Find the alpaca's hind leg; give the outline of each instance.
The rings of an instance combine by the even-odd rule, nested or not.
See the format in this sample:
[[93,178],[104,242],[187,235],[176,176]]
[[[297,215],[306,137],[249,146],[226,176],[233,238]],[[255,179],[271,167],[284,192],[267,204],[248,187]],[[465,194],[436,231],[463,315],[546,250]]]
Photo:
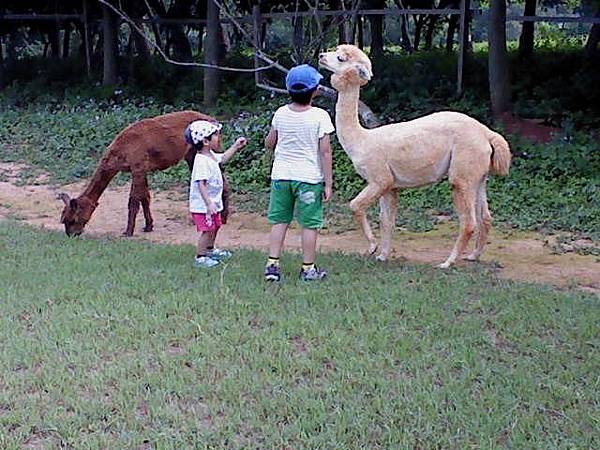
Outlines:
[[381,237],[381,249],[380,253],[377,257],[378,260],[385,261],[389,257],[391,250],[391,244],[393,231],[396,223],[397,203],[397,190],[390,190],[383,195],[380,199],[380,215]]
[[356,222],[360,225],[364,235],[369,243],[369,254],[372,255],[377,249],[377,244],[374,236],[366,216],[366,212],[367,208],[388,189],[377,184],[371,183],[366,186],[350,203],[350,208],[352,211]]
[[477,189],[466,183],[453,184],[453,201],[455,209],[459,217],[460,228],[459,235],[450,255],[444,263],[437,266],[440,268],[447,268],[454,263],[458,256],[464,252],[470,239],[475,231],[477,223],[476,210],[476,201]]
[[141,203],[145,220],[145,226],[143,230],[145,232],[149,232],[153,231],[153,219],[151,214],[150,205],[151,197],[148,185],[147,177],[148,176],[144,175],[144,185],[145,189],[143,194],[141,198]]
[[492,225],[492,217],[488,208],[486,189],[486,180],[484,179],[479,186],[477,196],[477,210],[478,234],[474,251],[464,258],[467,260],[473,261],[477,260],[482,253],[487,242],[487,238]]

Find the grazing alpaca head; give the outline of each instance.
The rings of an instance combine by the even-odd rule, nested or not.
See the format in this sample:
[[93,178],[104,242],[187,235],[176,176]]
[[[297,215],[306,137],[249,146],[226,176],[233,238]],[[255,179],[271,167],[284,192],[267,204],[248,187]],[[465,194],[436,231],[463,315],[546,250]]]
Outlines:
[[333,73],[331,80],[332,85],[336,90],[340,91],[350,86],[363,86],[372,78],[372,66],[371,62],[364,52],[353,45],[341,45],[333,52],[329,52],[321,53],[319,57],[319,65],[325,69],[329,70]]
[[61,215],[61,223],[63,223],[65,227],[65,231],[68,236],[77,236],[81,234],[85,226],[89,220],[97,205],[98,204],[84,197],[82,197],[71,199],[68,194],[63,193],[58,196],[66,204]]

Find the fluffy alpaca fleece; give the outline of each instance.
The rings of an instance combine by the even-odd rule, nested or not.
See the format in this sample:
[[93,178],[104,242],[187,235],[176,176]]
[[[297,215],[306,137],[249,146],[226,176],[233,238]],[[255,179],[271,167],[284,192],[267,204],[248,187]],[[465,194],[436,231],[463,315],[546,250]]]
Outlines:
[[477,232],[475,248],[465,259],[476,260],[483,251],[491,225],[486,193],[486,182],[488,174],[508,175],[511,159],[509,145],[503,137],[476,120],[462,113],[446,111],[432,114],[410,121],[382,126],[374,129],[365,129],[359,123],[357,111],[360,90],[372,77],[371,60],[354,45],[341,45],[335,51],[322,53],[319,60],[320,66],[332,72],[331,84],[338,92],[336,107],[336,130],[339,141],[352,161],[356,171],[369,183],[350,203],[350,207],[369,244],[369,253],[374,254],[378,246],[366,216],[366,209],[379,198],[380,205],[381,243],[378,260],[386,260],[390,255],[392,232],[395,226],[398,190],[429,185],[447,177],[452,187],[454,207],[459,217],[460,229],[458,238],[448,258],[437,267],[448,268],[464,252],[471,237]]

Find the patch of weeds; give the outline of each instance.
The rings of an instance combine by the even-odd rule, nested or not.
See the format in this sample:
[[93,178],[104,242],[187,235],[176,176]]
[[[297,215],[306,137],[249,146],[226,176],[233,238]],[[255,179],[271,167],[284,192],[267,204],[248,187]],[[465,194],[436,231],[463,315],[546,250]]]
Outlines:
[[578,235],[570,235],[562,234],[557,236],[555,241],[550,245],[551,253],[556,254],[575,253],[581,255],[585,255],[600,256],[600,246],[594,241],[588,238],[583,238]]

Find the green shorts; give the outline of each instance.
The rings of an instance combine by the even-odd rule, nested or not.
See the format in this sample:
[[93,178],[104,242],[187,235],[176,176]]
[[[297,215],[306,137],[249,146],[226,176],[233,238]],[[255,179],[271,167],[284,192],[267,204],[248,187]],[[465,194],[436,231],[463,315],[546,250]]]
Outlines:
[[322,201],[323,187],[323,183],[318,183],[314,184],[298,181],[276,180],[272,180],[268,216],[269,222],[273,224],[288,223],[292,222],[295,206],[298,223],[304,228],[313,229],[317,229],[323,227],[323,205]]

